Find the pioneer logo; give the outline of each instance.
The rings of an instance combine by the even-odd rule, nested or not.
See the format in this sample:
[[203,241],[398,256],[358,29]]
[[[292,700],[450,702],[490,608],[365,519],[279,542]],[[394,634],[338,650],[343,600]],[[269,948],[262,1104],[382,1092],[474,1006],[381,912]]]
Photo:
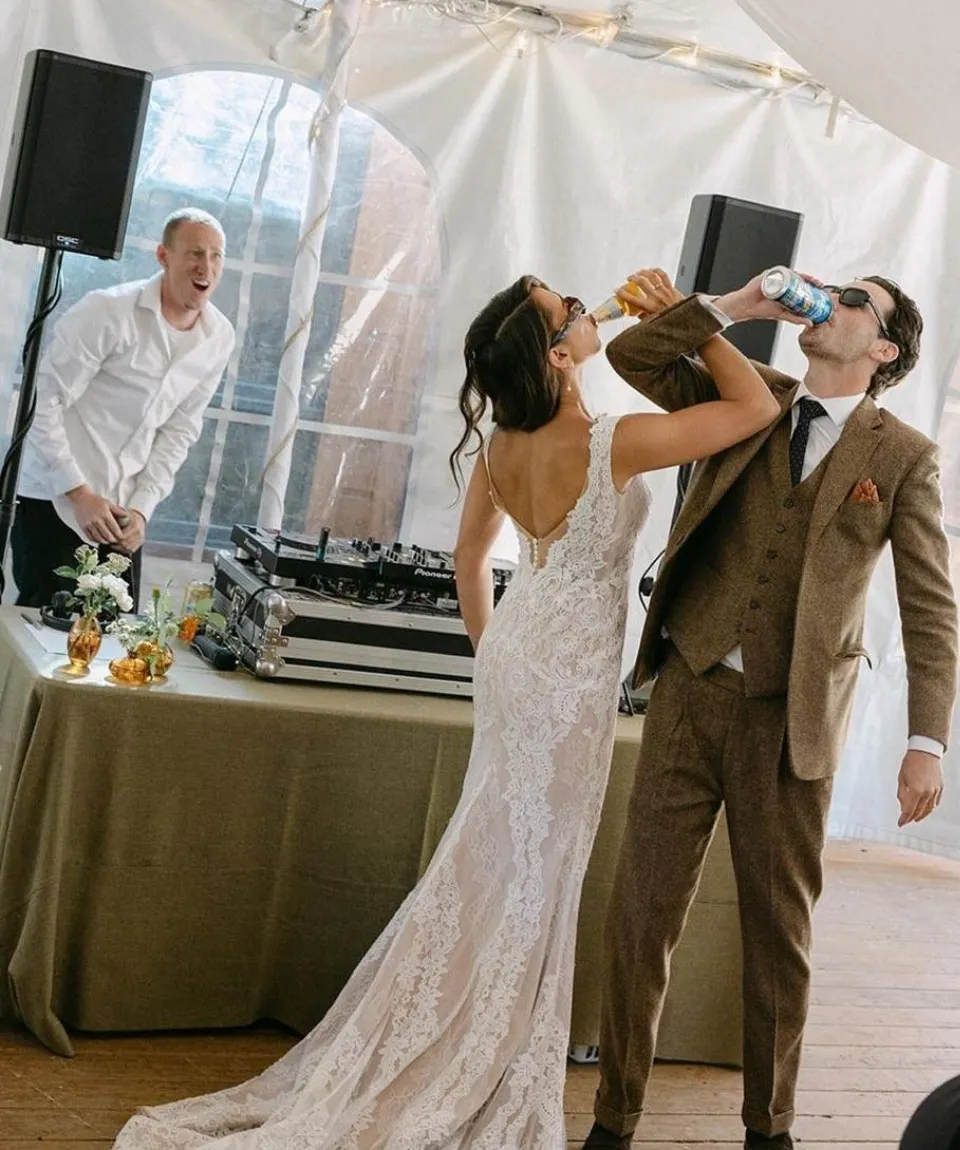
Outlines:
[[452,573],[446,570],[417,567],[414,571],[414,576],[445,581],[450,581],[452,577]]

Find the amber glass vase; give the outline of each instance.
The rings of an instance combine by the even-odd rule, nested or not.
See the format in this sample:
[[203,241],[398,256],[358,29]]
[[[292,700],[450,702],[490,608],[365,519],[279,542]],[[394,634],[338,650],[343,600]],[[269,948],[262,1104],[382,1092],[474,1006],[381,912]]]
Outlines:
[[69,663],[65,670],[68,674],[79,676],[88,674],[90,664],[96,656],[102,644],[102,630],[95,614],[79,616],[73,623],[67,636],[67,652]]
[[158,643],[146,641],[139,644],[134,652],[135,656],[146,661],[150,670],[149,677],[151,682],[159,682],[164,680],[174,661],[174,654],[171,648],[165,644],[161,647]]

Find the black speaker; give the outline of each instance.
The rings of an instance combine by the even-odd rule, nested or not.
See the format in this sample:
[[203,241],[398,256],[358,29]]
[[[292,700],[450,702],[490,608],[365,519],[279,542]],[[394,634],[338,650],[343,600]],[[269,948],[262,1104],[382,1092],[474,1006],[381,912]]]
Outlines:
[[[803,220],[802,214],[766,205],[719,195],[698,195],[693,198],[682,248],[676,286],[687,295],[697,292],[713,295],[723,294],[741,287],[757,274],[775,265],[792,266]],[[767,364],[771,361],[780,324],[768,321],[753,321],[735,325],[726,331],[725,336],[751,359]]]
[[103,258],[119,258],[123,245],[152,80],[148,73],[45,50],[35,50],[25,58],[14,131],[0,195],[0,235],[13,242],[78,252]]

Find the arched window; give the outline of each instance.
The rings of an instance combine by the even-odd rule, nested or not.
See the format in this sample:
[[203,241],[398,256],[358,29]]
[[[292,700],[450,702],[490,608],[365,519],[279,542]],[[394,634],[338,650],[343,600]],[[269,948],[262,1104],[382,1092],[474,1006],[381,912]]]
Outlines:
[[[64,262],[65,291],[61,311],[93,288],[151,276],[156,269],[154,253],[165,215],[184,204],[203,207],[221,219],[227,236],[226,272],[214,301],[237,328],[237,352],[204,419],[204,432],[179,473],[174,492],[158,509],[149,528],[147,554],[196,561],[228,543],[231,526],[256,519],[303,204],[310,173],[308,133],[320,100],[317,91],[287,79],[259,73],[211,70],[172,75],[155,81],[123,258],[115,263],[68,255]],[[435,185],[418,157],[372,116],[349,106],[343,114],[333,203],[326,227],[284,519],[285,529],[315,533],[327,525],[334,535],[395,538],[400,526],[421,396],[432,367],[433,333],[444,258],[442,224]]]

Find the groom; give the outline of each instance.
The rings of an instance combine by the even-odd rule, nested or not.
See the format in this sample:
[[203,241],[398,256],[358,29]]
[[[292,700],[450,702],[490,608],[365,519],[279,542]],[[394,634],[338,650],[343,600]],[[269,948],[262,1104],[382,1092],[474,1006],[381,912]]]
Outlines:
[[[783,411],[780,418],[753,438],[699,464],[668,544],[650,605],[635,671],[636,685],[658,676],[650,702],[607,928],[607,965],[596,1120],[584,1148],[627,1147],[642,1110],[669,970],[721,805],[725,806],[739,899],[744,962],[744,1120],[747,1147],[790,1148],[796,1082],[808,1001],[811,915],[823,884],[821,859],[832,781],[845,739],[860,662],[871,663],[861,637],[870,574],[888,540],[892,547],[907,673],[909,737],[897,784],[901,826],[924,819],[938,804],[942,788],[941,757],[947,741],[956,687],[957,630],[935,444],[873,402],[914,368],[922,325],[916,305],[892,281],[873,277],[830,290],[835,307],[830,320],[799,335],[809,365],[803,382],[760,366]],[[762,296],[758,279],[715,301],[687,298],[619,335],[606,349],[610,362],[625,380],[663,409],[674,411],[718,396],[711,377],[694,352],[730,323],[759,318],[794,319]],[[677,298],[664,272],[631,277],[648,314]]]

